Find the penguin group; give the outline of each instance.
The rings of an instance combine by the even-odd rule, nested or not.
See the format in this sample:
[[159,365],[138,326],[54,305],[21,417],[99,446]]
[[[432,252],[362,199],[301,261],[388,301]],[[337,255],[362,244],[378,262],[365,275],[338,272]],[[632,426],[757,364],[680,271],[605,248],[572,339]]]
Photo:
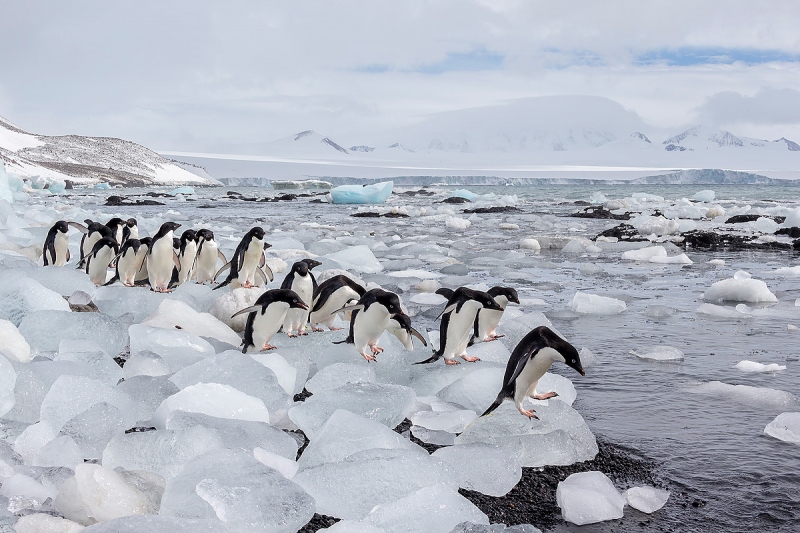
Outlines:
[[[267,263],[265,252],[270,246],[263,228],[254,226],[242,238],[229,262],[219,248],[210,229],[184,230],[179,238],[174,235],[180,224],[165,221],[153,237],[140,238],[136,220],[114,218],[105,224],[90,220],[84,223],[57,221],[48,232],[43,249],[43,265],[64,266],[70,259],[68,231],[71,226],[83,234],[78,265],[97,286],[120,282],[126,286],[149,286],[154,292],[169,292],[179,285],[191,281],[216,284],[214,291],[226,286],[246,288],[264,287],[275,278]],[[279,288],[266,290],[252,305],[236,312],[232,317],[247,315],[242,344],[242,353],[275,349],[270,341],[281,329],[289,337],[308,336],[308,329],[318,333],[324,326],[333,332],[337,315],[349,322],[347,337],[335,344],[348,343],[369,363],[385,350],[377,344],[384,331],[389,331],[409,350],[413,350],[413,338],[427,346],[427,341],[413,326],[397,294],[379,287],[368,290],[346,275],[336,275],[318,284],[312,270],[321,263],[312,259],[304,259],[294,263]],[[467,349],[477,343],[494,341],[502,337],[496,330],[507,304],[520,302],[515,288],[498,286],[484,291],[463,287],[437,290],[447,301],[440,315],[439,344],[431,357],[413,364],[428,364],[443,359],[446,365],[480,361],[478,357],[468,355]],[[535,386],[554,361],[560,361],[585,376],[577,350],[547,327],[538,327],[524,337],[514,349],[508,362],[501,390],[495,401],[482,415],[488,415],[507,399],[513,400],[520,414],[536,419],[535,411],[523,408],[525,398],[543,400],[557,396],[556,392],[538,393]],[[108,268],[114,269],[113,277],[108,280]],[[224,281],[216,282],[227,271]]]

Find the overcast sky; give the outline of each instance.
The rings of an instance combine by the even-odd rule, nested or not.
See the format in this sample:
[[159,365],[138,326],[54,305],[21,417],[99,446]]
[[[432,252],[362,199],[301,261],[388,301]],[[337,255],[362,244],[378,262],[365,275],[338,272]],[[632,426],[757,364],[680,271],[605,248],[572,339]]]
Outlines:
[[347,142],[368,142],[370,132],[411,124],[434,112],[489,105],[515,98],[560,94],[585,94],[608,97],[637,112],[654,129],[672,130],[699,123],[732,130],[736,134],[771,139],[784,136],[800,141],[800,1],[582,1],[560,2],[532,0],[346,1],[134,1],[82,0],[33,2],[0,0],[0,114],[32,132],[47,134],[79,134],[128,138],[156,149],[220,151],[235,143],[269,141],[308,128]]

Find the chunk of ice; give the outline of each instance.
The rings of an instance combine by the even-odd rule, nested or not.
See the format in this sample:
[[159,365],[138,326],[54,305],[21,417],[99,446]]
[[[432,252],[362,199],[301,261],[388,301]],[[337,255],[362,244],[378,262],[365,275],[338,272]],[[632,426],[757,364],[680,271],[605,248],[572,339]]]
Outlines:
[[149,421],[155,411],[162,402],[168,397],[178,392],[179,388],[167,379],[163,377],[141,376],[133,376],[125,380],[117,385],[117,389],[129,395],[136,402],[136,414],[137,422],[145,422]]
[[125,420],[119,409],[105,402],[101,402],[80,413],[65,423],[61,430],[61,434],[72,438],[80,450],[81,463],[85,459],[100,459],[103,451],[111,439],[124,433],[124,431],[130,427],[125,425]]
[[17,374],[12,364],[4,357],[0,354],[0,418],[10,411],[15,406],[15,386],[17,378]]
[[748,278],[731,278],[716,282],[707,290],[703,296],[705,300],[714,302],[729,301],[733,301],[755,303],[772,303],[777,302],[776,296],[770,291],[765,282],[756,279]]
[[169,364],[159,355],[149,351],[141,351],[132,354],[126,362],[123,371],[125,379],[141,376],[153,377],[166,376],[172,374]]
[[764,428],[764,433],[782,441],[798,444],[800,444],[800,412],[787,412],[779,415]]
[[30,362],[31,354],[30,346],[14,324],[10,320],[0,319],[0,354],[10,359],[24,363]]
[[92,345],[83,347],[79,346],[69,347],[69,341],[63,341],[60,345],[59,352],[52,361],[70,361],[80,363],[86,366],[91,372],[90,376],[95,379],[108,386],[115,386],[123,377],[123,369],[105,352],[96,348],[92,349]]
[[13,527],[16,533],[76,533],[84,529],[84,525],[62,518],[43,513],[36,513],[20,517]]
[[484,443],[472,443],[442,448],[434,452],[432,456],[451,465],[454,475],[457,479],[461,488],[475,491],[488,495],[498,497],[503,496],[516,486],[521,478],[522,470],[519,461],[515,455],[507,449]]
[[541,250],[541,246],[538,240],[533,238],[528,238],[520,240],[519,248],[525,250],[530,250],[535,252],[539,252]]
[[456,217],[450,216],[445,221],[445,226],[450,229],[459,230],[464,230],[470,227],[471,221],[467,219]]
[[377,204],[384,203],[392,193],[393,185],[393,181],[388,181],[367,185],[345,185],[334,187],[330,190],[331,199],[334,204]]
[[612,315],[621,313],[625,311],[627,306],[623,301],[613,298],[586,293],[577,292],[569,304],[571,310],[580,314],[605,315]]
[[99,403],[104,402],[117,408],[123,416],[126,428],[132,427],[136,420],[136,406],[134,400],[122,391],[107,386],[96,380],[81,376],[64,375],[57,379],[43,399],[40,412],[41,416],[41,421],[47,423],[55,432],[60,431],[69,420]]
[[158,510],[152,503],[145,494],[130,484],[120,473],[96,464],[81,464],[75,468],[75,478],[85,514],[96,521],[106,521],[125,516],[151,514],[155,514]]
[[447,299],[440,295],[432,292],[425,292],[423,293],[417,294],[411,297],[410,301],[417,304],[424,305],[440,305],[446,303]]
[[662,361],[684,360],[684,353],[679,349],[669,346],[655,346],[641,352],[637,351],[631,351],[630,353],[642,359],[646,359]]
[[241,343],[241,338],[228,326],[210,314],[197,312],[184,302],[169,299],[165,299],[160,305],[156,313],[142,322],[140,325],[158,327],[170,330],[180,329],[198,336],[211,337],[236,346]]
[[770,218],[765,217],[761,217],[756,220],[753,224],[753,228],[758,231],[762,233],[771,235],[775,233],[778,229],[780,225]]
[[470,422],[477,418],[476,412],[471,410],[456,410],[452,411],[420,411],[411,416],[412,423],[416,425],[430,430],[441,431],[452,433],[459,433],[463,431]]
[[288,395],[293,395],[302,391],[305,381],[305,377],[301,376],[297,369],[278,353],[273,352],[271,353],[252,353],[247,355],[274,372],[277,378],[278,382]]
[[326,255],[325,257],[340,264],[343,269],[352,270],[359,273],[368,274],[374,274],[383,270],[383,267],[368,246],[363,245],[349,247],[343,250]]
[[742,360],[735,365],[736,368],[744,372],[752,373],[765,372],[773,372],[785,370],[786,366],[775,363],[767,364],[746,360]]
[[81,531],[85,533],[140,533],[144,532],[155,533],[231,533],[219,520],[194,520],[155,515],[141,515],[139,516],[130,516],[95,524]]
[[709,203],[714,201],[715,197],[715,192],[712,190],[701,190],[694,194],[693,199],[696,201]]
[[0,272],[0,319],[6,319],[18,327],[24,317],[37,311],[57,311],[70,312],[69,303],[59,294],[45,287],[37,281],[24,276],[19,272],[11,270]]
[[557,504],[561,509],[564,520],[579,525],[584,525],[621,518],[626,501],[606,475],[597,471],[588,471],[570,475],[563,481],[558,484],[556,495]]
[[267,289],[265,288],[248,288],[238,287],[227,293],[223,294],[216,299],[208,312],[227,325],[236,332],[240,333],[244,331],[248,316],[247,314],[240,315],[232,318],[234,314],[241,310],[254,305],[256,301]]
[[251,420],[269,423],[269,412],[262,400],[246,394],[230,386],[216,383],[199,383],[186,388],[164,400],[156,410],[152,419],[154,426],[159,429],[164,429],[171,414],[176,411],[186,411],[206,414],[210,416],[243,420]]
[[396,427],[410,414],[415,402],[415,392],[408,387],[388,384],[356,383],[345,385],[335,389],[324,390],[312,396],[303,403],[289,409],[289,417],[311,440],[315,439],[323,423],[338,409],[345,409],[359,415],[379,422],[391,428]]
[[119,354],[128,345],[128,338],[126,328],[122,323],[110,317],[97,313],[74,313],[66,311],[37,311],[25,316],[20,325],[19,330],[30,345],[32,352],[54,352],[58,351],[59,342],[67,339],[74,339],[78,340],[91,339],[105,352],[113,356]]
[[296,461],[282,456],[260,447],[255,447],[253,450],[253,454],[256,459],[263,464],[279,472],[287,479],[292,479],[296,474],[298,469],[298,465]]
[[354,414],[349,411],[341,409],[335,411],[321,427],[314,439],[310,442],[297,462],[301,471],[324,464],[343,461],[353,454],[370,449],[398,449],[405,450],[423,455],[427,453],[424,449],[378,422]]
[[379,527],[388,533],[450,533],[455,526],[465,521],[481,524],[489,524],[489,519],[482,511],[452,488],[443,483],[423,488],[398,500],[377,505],[363,521]]
[[666,503],[670,495],[669,491],[663,490],[648,486],[631,487],[623,493],[628,505],[642,512],[650,514],[662,508]]
[[84,463],[84,458],[79,447],[71,437],[67,435],[63,435],[55,438],[40,448],[32,462],[33,466],[48,467],[64,467],[73,469],[78,465]]
[[757,387],[746,385],[735,385],[717,381],[712,381],[691,387],[688,390],[696,393],[717,396],[746,404],[760,406],[770,406],[774,407],[795,405],[797,398],[792,394],[785,391],[764,387]]
[[376,381],[375,371],[369,366],[362,363],[335,363],[322,369],[306,382],[305,388],[310,392],[315,394],[324,390],[328,390],[337,388],[349,383],[372,383]]
[[168,481],[162,500],[160,515],[201,519],[218,519],[231,531],[291,533],[297,531],[311,519],[315,511],[314,500],[294,483],[273,469],[262,464],[250,454],[225,450],[218,450],[199,457],[187,465],[181,473]]
[[595,438],[579,413],[562,401],[546,401],[532,404],[541,420],[531,420],[520,414],[512,402],[505,402],[489,415],[475,419],[456,440],[456,445],[477,442],[483,442],[503,446],[516,454],[523,467],[539,467],[547,465],[567,465],[594,458],[598,450]]

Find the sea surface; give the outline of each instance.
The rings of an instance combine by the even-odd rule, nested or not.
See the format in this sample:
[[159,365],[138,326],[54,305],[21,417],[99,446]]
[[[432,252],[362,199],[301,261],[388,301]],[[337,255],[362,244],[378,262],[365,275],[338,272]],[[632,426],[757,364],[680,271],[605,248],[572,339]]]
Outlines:
[[[448,230],[442,218],[350,218],[357,206],[309,203],[310,198],[270,203],[221,200],[230,189],[250,198],[319,191],[277,191],[253,188],[197,188],[197,201],[166,200],[168,206],[100,207],[109,194],[135,195],[145,190],[75,191],[88,208],[127,216],[156,216],[172,210],[171,219],[236,228],[261,223],[267,230],[301,238],[308,222],[330,227],[329,236],[369,233],[435,243],[468,266],[476,282],[516,286],[522,298],[544,301],[525,310],[541,310],[577,349],[587,348],[596,356],[583,378],[564,366],[552,370],[572,379],[579,395],[574,405],[599,439],[627,447],[656,463],[659,477],[672,494],[665,508],[649,516],[626,507],[626,519],[584,527],[562,525],[558,531],[800,531],[800,447],[764,435],[764,427],[780,413],[800,410],[800,332],[788,329],[789,324],[800,325],[800,278],[773,275],[776,268],[799,265],[799,253],[787,251],[686,251],[693,265],[662,265],[622,261],[619,252],[569,254],[554,248],[535,253],[518,249],[523,237],[592,237],[619,222],[565,217],[598,190],[613,199],[644,193],[665,198],[652,204],[656,208],[693,195],[708,186],[567,186],[531,187],[469,187],[478,194],[515,195],[519,212],[479,215],[467,230]],[[704,291],[717,281],[732,277],[741,269],[765,281],[779,302],[768,306],[753,305],[740,319],[720,318],[698,313]],[[800,206],[800,189],[793,186],[715,186],[716,203],[726,209],[750,205],[753,212]],[[567,307],[577,290],[625,300],[628,310],[615,316],[577,315]],[[435,204],[457,187],[430,187],[436,195],[394,195],[382,209],[451,208],[459,218],[465,205]],[[631,354],[664,344],[683,350],[685,357],[681,362],[650,362]],[[786,371],[746,374],[733,366],[741,360],[785,364]],[[439,270],[418,258],[383,258],[411,268]],[[434,327],[424,307],[408,305],[416,325]],[[706,384],[712,381],[757,387],[751,394]],[[769,389],[789,392],[797,396],[786,401]],[[499,223],[518,224],[519,230],[501,231]],[[724,259],[724,267],[708,265],[711,259]],[[406,303],[414,291],[403,294]],[[417,189],[405,186],[399,192]]]

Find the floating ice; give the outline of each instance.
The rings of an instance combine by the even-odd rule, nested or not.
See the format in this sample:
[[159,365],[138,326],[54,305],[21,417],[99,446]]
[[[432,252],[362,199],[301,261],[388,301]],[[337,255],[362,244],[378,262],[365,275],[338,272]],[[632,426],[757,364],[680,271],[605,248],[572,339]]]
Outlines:
[[715,192],[712,190],[702,190],[694,194],[693,199],[696,201],[709,203],[714,201],[715,197]]
[[588,471],[570,475],[563,481],[558,484],[556,495],[557,503],[561,509],[564,520],[579,525],[583,525],[621,518],[626,501],[607,476],[597,471]]
[[776,364],[778,363],[767,364],[746,360],[742,360],[735,365],[736,368],[744,372],[752,373],[767,372],[773,372],[785,370],[787,366]]
[[293,479],[316,500],[316,512],[339,518],[356,520],[364,518],[375,506],[396,500],[427,486],[444,483],[455,489],[457,485],[445,464],[429,456],[406,450],[373,449],[357,453],[340,462],[328,463],[301,471]]
[[463,230],[468,228],[471,224],[470,220],[457,217],[448,217],[445,222],[445,226],[450,229]]
[[442,483],[424,488],[397,500],[376,506],[363,521],[378,526],[388,533],[450,533],[455,526],[465,521],[480,524],[489,524],[489,518],[473,504],[453,489]]
[[267,289],[265,288],[245,288],[239,287],[218,297],[212,305],[209,311],[212,315],[227,325],[236,332],[243,332],[245,328],[248,315],[246,314],[231,318],[235,313],[241,310],[254,305],[256,301]]
[[541,250],[541,246],[538,240],[533,238],[527,238],[521,240],[519,245],[520,249],[531,250],[537,252]]
[[422,305],[427,305],[431,306],[444,304],[447,300],[446,298],[438,294],[430,292],[424,292],[411,297],[410,302]]
[[310,379],[306,383],[305,389],[314,394],[324,390],[335,389],[347,383],[371,383],[376,381],[376,377],[375,372],[372,367],[361,363],[335,363],[324,368],[318,372]]
[[667,250],[662,246],[652,246],[635,250],[630,250],[623,252],[622,257],[623,260],[638,261],[649,261],[653,258],[658,256],[665,257],[667,256]]
[[354,414],[341,408],[334,412],[322,426],[314,439],[310,442],[297,462],[301,471],[324,464],[343,461],[352,455],[369,449],[399,449],[423,455],[428,454],[424,449],[378,422]]
[[345,409],[359,415],[379,422],[391,428],[395,427],[410,414],[415,402],[415,394],[413,390],[404,386],[385,384],[364,383],[346,384],[336,389],[324,390],[312,396],[303,403],[289,409],[289,418],[312,440],[316,437],[318,430],[331,414],[338,409]]
[[43,513],[37,513],[20,517],[13,527],[16,533],[76,533],[84,529],[84,525],[62,518]]
[[262,464],[250,454],[225,450],[218,450],[199,457],[187,465],[181,473],[168,481],[161,503],[160,515],[183,518],[210,519],[216,518],[226,525],[229,531],[291,533],[297,531],[311,519],[315,510],[314,500],[294,483],[273,469]]
[[167,194],[172,195],[170,196],[175,196],[179,194],[186,195],[191,195],[195,194],[194,188],[190,186],[182,186],[174,189]]
[[224,418],[259,421],[269,423],[269,413],[262,400],[246,394],[230,386],[216,383],[199,383],[186,388],[164,400],[155,412],[152,421],[156,428],[164,429],[171,414],[176,411],[186,411]]
[[330,190],[331,199],[334,204],[373,204],[384,203],[392,193],[393,181],[388,181],[364,186],[358,185],[345,185],[334,187]]
[[466,199],[470,201],[475,201],[480,198],[480,195],[466,189],[458,189],[449,193],[449,197],[458,197]]
[[721,259],[713,259],[706,262],[709,264],[715,266],[723,266],[725,265],[725,261]]
[[697,313],[704,314],[721,318],[729,318],[738,319],[751,317],[752,315],[743,308],[747,306],[736,306],[736,308],[705,303],[700,305],[696,310]]
[[772,303],[777,302],[776,296],[772,293],[764,282],[760,280],[749,278],[731,278],[716,282],[707,290],[703,296],[704,300],[717,302],[726,301],[733,301],[755,303]]
[[798,444],[800,444],[800,412],[787,412],[779,415],[764,428],[764,433],[782,441]]
[[800,277],[800,265],[792,267],[782,267],[777,269],[771,273],[773,276],[786,277],[792,277],[790,278]]
[[488,495],[498,497],[503,496],[516,486],[521,478],[522,472],[521,466],[516,456],[508,449],[484,443],[472,443],[442,448],[434,452],[432,456],[449,464],[461,488],[475,491]]
[[6,319],[18,327],[24,317],[37,311],[47,310],[54,311],[71,311],[68,302],[59,294],[45,287],[37,281],[23,276],[19,272],[10,271],[0,272],[0,319]]
[[340,251],[326,255],[325,257],[339,263],[343,269],[352,270],[359,273],[372,274],[382,271],[383,267],[368,246],[363,245],[349,247]]
[[55,431],[60,431],[64,424],[77,415],[99,403],[104,402],[117,408],[124,418],[126,427],[132,427],[136,420],[136,408],[134,400],[129,396],[121,391],[107,386],[96,380],[81,376],[63,375],[56,380],[44,398],[41,407],[41,421],[46,423]]
[[642,359],[647,359],[661,361],[665,361],[684,360],[684,353],[679,349],[669,346],[663,346],[656,346],[649,348],[645,351],[640,352],[638,351],[631,351],[630,353]]
[[67,339],[91,339],[106,353],[115,356],[121,352],[128,343],[127,332],[123,324],[114,319],[99,313],[75,313],[64,311],[37,311],[26,316],[19,325],[19,330],[29,344],[33,352],[54,352],[58,351],[59,342]]
[[621,313],[625,311],[627,306],[623,301],[617,299],[581,292],[577,292],[568,305],[571,310],[580,314],[605,315],[612,315]]
[[759,232],[772,235],[777,231],[780,225],[770,218],[765,217],[761,217],[756,220],[753,224],[754,229]]
[[666,503],[670,495],[669,491],[659,489],[647,486],[635,487],[630,488],[623,493],[628,505],[639,511],[650,514],[662,508]]
[[511,401],[505,402],[491,414],[474,420],[456,440],[456,445],[477,442],[482,442],[500,445],[515,453],[523,467],[540,467],[546,465],[567,465],[594,458],[598,450],[595,438],[579,413],[563,402],[557,401],[538,402],[533,405],[540,420],[531,420],[520,414]]
[[630,224],[638,230],[641,235],[647,235],[654,234],[659,236],[666,235],[671,235],[677,233],[680,229],[679,221],[667,219],[662,216],[655,217],[644,215],[631,220]]
[[156,473],[166,479],[170,478],[178,474],[187,462],[211,450],[220,449],[223,445],[215,431],[204,427],[197,426],[182,430],[168,430],[137,432],[120,435],[111,440],[103,453],[102,462],[104,467],[113,468],[121,467],[127,470],[145,470]]
[[696,393],[717,396],[730,399],[745,404],[761,406],[787,406],[795,404],[797,400],[793,394],[785,391],[764,387],[757,387],[745,385],[737,385],[729,384],[718,381],[712,381],[689,388],[688,390]]
[[156,314],[143,321],[140,325],[163,328],[170,330],[180,329],[198,336],[209,337],[237,346],[241,343],[241,338],[225,324],[210,314],[197,312],[184,302],[169,299],[165,299],[160,305]]
[[167,429],[173,430],[186,429],[199,426],[216,431],[224,447],[249,453],[256,447],[260,447],[271,453],[294,460],[297,455],[298,446],[297,441],[287,433],[263,422],[239,420],[212,417],[204,414],[187,412],[175,412],[168,420]]

